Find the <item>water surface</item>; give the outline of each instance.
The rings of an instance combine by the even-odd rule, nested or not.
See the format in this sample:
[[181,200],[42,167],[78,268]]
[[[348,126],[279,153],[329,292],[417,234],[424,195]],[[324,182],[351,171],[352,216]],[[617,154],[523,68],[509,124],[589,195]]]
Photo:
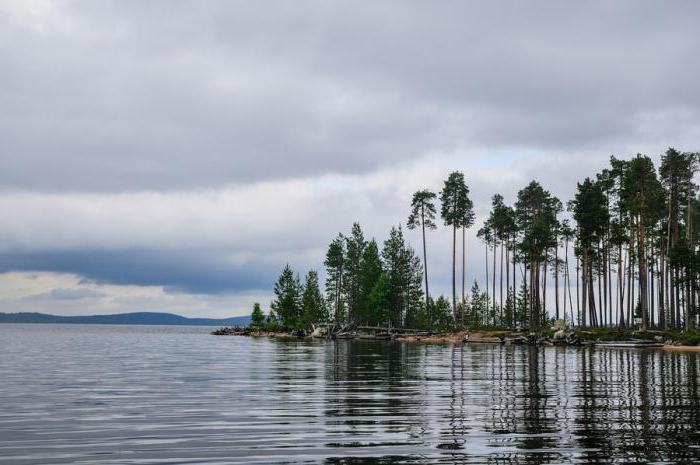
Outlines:
[[344,464],[403,463],[700,463],[699,353],[666,352],[654,349],[592,349],[483,346],[434,346],[406,343],[286,341],[263,338],[209,336],[210,328],[182,327],[73,325],[0,325],[0,464],[68,464],[311,463]]

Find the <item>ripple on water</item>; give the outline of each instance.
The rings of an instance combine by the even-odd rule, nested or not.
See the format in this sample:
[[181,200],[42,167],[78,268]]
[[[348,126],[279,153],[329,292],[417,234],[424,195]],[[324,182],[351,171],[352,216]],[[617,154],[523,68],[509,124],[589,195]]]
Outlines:
[[74,464],[287,463],[365,464],[374,463],[686,463],[700,460],[700,394],[698,388],[698,353],[593,349],[474,346],[457,347],[363,341],[303,342],[208,336],[209,328],[52,325],[0,325],[0,464],[70,463]]

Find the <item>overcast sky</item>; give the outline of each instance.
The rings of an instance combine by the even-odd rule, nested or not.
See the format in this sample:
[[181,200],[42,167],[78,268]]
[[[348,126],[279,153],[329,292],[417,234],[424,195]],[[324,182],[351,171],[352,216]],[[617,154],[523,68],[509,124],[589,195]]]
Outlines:
[[[656,157],[670,145],[682,150],[700,150],[700,1],[465,2],[209,1],[78,1],[0,0],[0,312],[35,311],[66,315],[134,311],[169,311],[191,316],[227,316],[249,314],[254,300],[268,307],[274,280],[287,261],[302,274],[311,268],[321,269],[327,243],[358,220],[368,236],[383,240],[392,224],[405,223],[412,192],[422,188],[438,189],[451,170],[463,170],[476,205],[478,226],[488,212],[491,195],[500,191],[510,203],[519,189],[534,178],[566,202],[578,181],[604,167],[610,154],[625,157],[641,152]],[[433,292],[449,293],[450,235],[444,227],[427,237]],[[483,250],[473,230],[468,239],[468,280],[482,279]],[[408,231],[407,238],[418,247],[420,235]]]

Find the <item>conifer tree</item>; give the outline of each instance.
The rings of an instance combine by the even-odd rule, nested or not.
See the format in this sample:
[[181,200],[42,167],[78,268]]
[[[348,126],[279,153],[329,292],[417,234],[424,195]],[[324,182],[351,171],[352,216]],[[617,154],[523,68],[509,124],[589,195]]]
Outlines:
[[346,237],[344,275],[342,288],[344,293],[348,319],[352,322],[357,322],[361,319],[362,313],[362,307],[365,302],[363,298],[361,286],[362,264],[362,259],[367,243],[365,239],[359,223],[354,223],[350,235]]
[[453,232],[452,257],[452,292],[453,318],[456,323],[457,317],[456,312],[457,308],[456,295],[456,230],[462,227],[470,227],[473,223],[474,216],[473,211],[473,205],[469,197],[469,190],[464,180],[464,175],[460,172],[452,172],[444,183],[440,196],[441,204],[441,216],[446,226],[452,226]]
[[371,325],[379,324],[381,319],[374,313],[371,300],[371,294],[378,282],[382,274],[382,264],[381,259],[376,241],[373,239],[367,243],[367,245],[364,250],[361,263],[360,276],[360,293],[361,299],[359,317],[359,321]]
[[300,321],[302,304],[301,301],[302,288],[298,274],[295,274],[288,263],[282,272],[275,285],[274,292],[276,297],[271,306],[280,319],[283,326],[287,328],[294,328]]
[[303,287],[302,302],[302,317],[300,323],[302,327],[310,327],[313,323],[323,322],[328,319],[328,315],[326,303],[319,287],[318,274],[315,270],[311,270],[306,274],[305,283]]
[[570,209],[577,224],[577,241],[582,258],[583,294],[582,303],[584,314],[588,314],[589,322],[595,327],[596,319],[592,269],[594,260],[598,259],[595,247],[602,239],[605,233],[609,219],[609,215],[606,198],[603,192],[602,186],[587,177],[582,183],[578,183],[575,198],[569,204]]
[[423,249],[423,264],[425,279],[425,311],[429,318],[429,297],[428,272],[425,229],[436,229],[435,219],[436,209],[434,202],[436,194],[427,190],[422,190],[414,193],[411,205],[411,212],[408,219],[407,226],[410,229],[421,228]]
[[260,303],[255,302],[253,308],[251,316],[251,326],[258,328],[262,327],[265,321],[265,316],[261,309]]
[[338,234],[338,236],[333,240],[329,246],[324,263],[326,270],[326,285],[325,287],[328,301],[332,308],[332,317],[337,324],[341,322],[343,310],[342,292],[343,280],[343,272],[345,260],[345,241],[342,234]]
[[664,198],[662,186],[658,179],[652,162],[649,157],[639,154],[629,162],[624,173],[621,196],[631,216],[633,228],[636,232],[638,275],[642,329],[647,329],[649,323],[647,286],[648,282],[646,248],[646,236],[661,218],[664,208]]

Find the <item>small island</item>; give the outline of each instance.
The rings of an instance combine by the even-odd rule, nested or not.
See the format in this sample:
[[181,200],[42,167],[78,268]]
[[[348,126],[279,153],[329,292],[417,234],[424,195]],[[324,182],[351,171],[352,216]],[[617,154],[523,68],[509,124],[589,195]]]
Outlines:
[[[367,238],[359,223],[354,223],[349,234],[340,234],[330,242],[325,258],[325,292],[321,291],[318,272],[310,270],[303,280],[286,264],[274,287],[275,298],[266,315],[258,302],[253,307],[250,326],[221,328],[214,335],[263,335],[290,338],[401,340],[442,343],[481,343],[639,347],[697,348],[700,343],[698,320],[700,253],[698,249],[698,229],[694,224],[700,205],[694,178],[700,159],[700,153],[667,149],[657,170],[649,156],[639,154],[626,160],[610,156],[610,164],[594,176],[577,183],[575,196],[564,204],[535,180],[519,191],[513,205],[506,205],[503,195],[494,194],[490,211],[477,233],[484,258],[483,283],[473,282],[468,292],[466,285],[466,230],[474,226],[476,213],[463,172],[450,172],[439,193],[424,189],[414,193],[405,227],[421,232],[420,254],[407,242],[402,225],[393,226],[383,243]],[[427,233],[438,227],[437,215],[452,234],[451,296],[432,297],[429,288]]]

